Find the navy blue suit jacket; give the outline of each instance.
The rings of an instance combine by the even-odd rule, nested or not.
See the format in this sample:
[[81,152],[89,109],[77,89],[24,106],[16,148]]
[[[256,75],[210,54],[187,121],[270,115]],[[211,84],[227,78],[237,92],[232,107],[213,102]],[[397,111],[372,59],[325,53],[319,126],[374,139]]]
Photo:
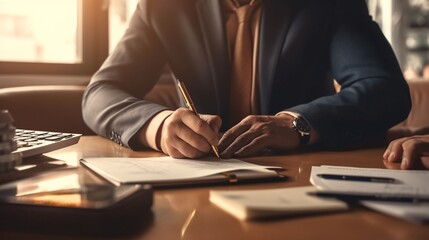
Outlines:
[[[378,26],[370,17],[364,0],[265,0],[262,6],[261,25],[258,58],[258,76],[260,87],[260,98],[261,114],[275,114],[284,110],[301,113],[320,135],[320,145],[331,148],[340,148],[354,145],[383,132],[406,117],[410,109],[409,91],[393,52]],[[166,107],[140,99],[151,90],[158,80],[164,65],[168,64],[177,77],[184,81],[200,113],[220,115],[225,121],[227,117],[229,98],[230,64],[222,4],[223,0],[141,0],[125,34],[115,49],[92,79],[85,93],[83,101],[83,115],[87,125],[100,135],[113,138],[134,150],[142,146],[132,144],[131,140],[138,130],[153,116]],[[333,78],[342,86],[341,92],[336,93],[333,86]]]

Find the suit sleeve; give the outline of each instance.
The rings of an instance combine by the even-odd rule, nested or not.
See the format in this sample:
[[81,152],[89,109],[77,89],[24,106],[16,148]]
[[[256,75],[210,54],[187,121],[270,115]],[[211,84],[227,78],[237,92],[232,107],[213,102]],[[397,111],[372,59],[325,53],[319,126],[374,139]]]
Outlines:
[[330,149],[342,149],[361,144],[372,137],[381,135],[394,125],[406,118],[411,108],[409,90],[393,51],[378,26],[369,16],[365,0],[354,0],[344,1],[338,0],[334,16],[335,25],[332,30],[332,36],[329,49],[331,73],[341,86],[341,91],[336,94],[316,99],[312,102],[294,107],[288,110],[303,114],[319,135],[319,144]]
[[131,20],[129,27],[123,37],[114,50],[109,56],[98,71],[94,74],[84,94],[82,105],[84,122],[97,134],[110,138],[116,142],[134,149],[141,147],[133,144],[131,140],[136,133],[149,120],[156,114],[161,111],[167,108],[141,99],[154,87],[160,75],[165,62],[165,55],[161,44],[154,31],[150,26],[146,1],[141,1],[138,6]]

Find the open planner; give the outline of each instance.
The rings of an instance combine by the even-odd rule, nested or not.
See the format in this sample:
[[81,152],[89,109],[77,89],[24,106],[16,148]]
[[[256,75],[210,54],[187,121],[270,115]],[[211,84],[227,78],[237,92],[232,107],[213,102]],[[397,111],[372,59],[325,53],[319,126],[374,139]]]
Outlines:
[[102,177],[116,185],[139,183],[147,183],[156,186],[167,186],[188,185],[210,183],[217,183],[238,182],[250,180],[265,179],[283,179],[284,177],[278,171],[283,169],[275,166],[262,166],[241,161],[237,159],[220,159],[215,158],[195,159],[175,159],[171,157],[131,158],[103,157],[99,158],[85,158],[81,160],[81,163]]

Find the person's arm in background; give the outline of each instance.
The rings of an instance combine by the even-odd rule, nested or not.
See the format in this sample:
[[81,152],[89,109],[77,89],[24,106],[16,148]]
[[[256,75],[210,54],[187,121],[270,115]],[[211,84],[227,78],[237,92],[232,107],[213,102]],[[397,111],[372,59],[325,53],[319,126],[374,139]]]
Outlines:
[[420,134],[417,132],[413,135],[396,139],[390,142],[383,155],[384,160],[390,163],[401,163],[401,169],[407,169],[422,168],[429,169],[429,135],[428,133],[429,129],[425,129],[420,132],[425,134]]

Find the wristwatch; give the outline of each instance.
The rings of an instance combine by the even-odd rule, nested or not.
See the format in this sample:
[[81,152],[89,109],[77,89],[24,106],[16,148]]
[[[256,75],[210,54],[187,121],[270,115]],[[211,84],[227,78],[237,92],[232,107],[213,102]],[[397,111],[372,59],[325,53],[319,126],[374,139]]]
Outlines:
[[300,139],[300,145],[307,145],[309,142],[310,138],[310,134],[311,128],[308,122],[302,117],[298,116],[293,119],[291,126],[299,135]]

